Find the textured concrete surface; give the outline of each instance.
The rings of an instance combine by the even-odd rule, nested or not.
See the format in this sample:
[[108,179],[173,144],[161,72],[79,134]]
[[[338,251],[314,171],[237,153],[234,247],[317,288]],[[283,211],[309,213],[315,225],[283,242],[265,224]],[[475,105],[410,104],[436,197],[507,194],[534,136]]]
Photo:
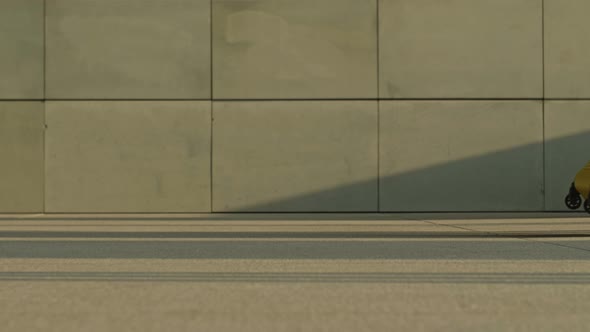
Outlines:
[[[155,212],[210,211],[212,198],[217,211],[372,211],[413,210],[563,210],[563,195],[576,172],[587,160],[584,153],[590,127],[585,125],[587,102],[547,102],[544,147],[538,127],[542,115],[526,117],[524,109],[508,115],[492,106],[476,110],[450,110],[460,103],[448,99],[590,99],[590,47],[586,44],[588,4],[582,0],[307,0],[295,1],[253,0],[52,0],[0,0],[0,100],[157,100],[147,109],[159,109],[162,100],[225,99],[284,99],[283,109],[298,109],[288,103],[321,99],[336,103],[375,97],[440,100],[441,108],[405,112],[401,123],[392,118],[384,102],[380,144],[370,140],[379,133],[370,127],[368,111],[353,115],[346,107],[320,115],[310,112],[290,114],[268,109],[237,111],[221,123],[218,144],[216,194],[211,198],[210,158],[202,154],[210,143],[204,113],[180,116],[188,141],[180,143],[172,118],[160,123],[160,114],[129,111],[128,124],[117,116],[71,112],[73,118],[64,120],[59,139],[68,152],[45,166],[39,148],[44,145],[37,129],[42,114],[11,114],[0,127],[0,213],[43,211],[43,176],[37,170],[48,167],[48,211]],[[84,144],[69,140],[73,132],[87,140]],[[157,126],[159,142],[148,138]],[[375,149],[381,150],[382,168],[378,164]],[[171,148],[186,143],[185,153]],[[79,121],[86,123],[81,129],[72,126]],[[375,196],[381,184],[381,203]],[[118,127],[116,134],[102,128]]]
[[0,40],[1,44],[0,59],[0,99],[40,99],[44,98],[43,84],[44,80],[44,0],[2,0],[0,4]]
[[377,102],[214,102],[213,107],[213,211],[377,211]]
[[380,30],[380,98],[541,98],[542,91],[542,0],[537,0],[455,0],[442,2],[438,0],[417,1],[411,0],[379,0]]
[[590,47],[587,36],[590,32],[590,24],[586,14],[590,8],[590,3],[583,0],[545,0],[544,4],[545,8],[545,91],[545,97],[550,98],[590,98],[590,52]]
[[217,214],[213,215],[0,215],[0,321],[3,331],[159,331],[164,330],[187,331],[299,331],[303,330],[374,331],[586,331],[590,321],[588,297],[590,293],[590,219],[587,214],[321,214],[243,215]]
[[44,147],[44,105],[40,102],[0,102],[0,213],[15,212],[43,212],[43,190],[44,182],[43,173]]
[[211,102],[47,102],[46,170],[46,212],[210,212],[210,158]]
[[377,98],[377,20],[376,0],[315,0],[281,1],[268,0],[238,1],[213,0],[213,79],[214,97],[223,99],[298,98]]
[[530,101],[385,101],[380,104],[380,206],[382,211],[537,211],[543,210],[543,124],[541,103]]
[[47,2],[47,97],[53,99],[208,99],[211,95],[210,70],[210,0],[124,0],[55,0]]
[[587,143],[590,139],[590,101],[548,101],[545,105],[545,160],[546,206],[548,210],[567,210],[564,203],[564,199],[577,172],[590,161],[590,156],[586,153]]

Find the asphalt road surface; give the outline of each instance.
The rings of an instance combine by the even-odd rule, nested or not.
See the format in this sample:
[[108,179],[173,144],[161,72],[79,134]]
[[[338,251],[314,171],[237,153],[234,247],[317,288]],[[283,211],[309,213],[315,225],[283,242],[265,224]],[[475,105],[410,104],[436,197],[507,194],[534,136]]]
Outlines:
[[590,326],[590,218],[582,214],[313,214],[223,215],[0,215],[0,331],[373,331],[588,331]]

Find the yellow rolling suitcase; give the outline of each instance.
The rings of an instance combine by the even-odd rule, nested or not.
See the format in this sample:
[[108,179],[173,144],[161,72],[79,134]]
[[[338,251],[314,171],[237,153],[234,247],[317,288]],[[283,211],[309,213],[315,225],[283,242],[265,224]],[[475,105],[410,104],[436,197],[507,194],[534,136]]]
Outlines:
[[584,208],[586,212],[590,213],[590,161],[578,172],[571,186],[568,194],[565,199],[565,203],[568,208],[574,210],[578,209],[582,204],[582,196],[584,199]]

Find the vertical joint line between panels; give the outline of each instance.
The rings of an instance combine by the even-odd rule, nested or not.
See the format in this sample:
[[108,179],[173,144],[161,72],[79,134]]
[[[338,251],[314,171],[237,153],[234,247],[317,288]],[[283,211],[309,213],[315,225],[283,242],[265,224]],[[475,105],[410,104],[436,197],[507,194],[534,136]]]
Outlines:
[[213,139],[214,119],[213,90],[213,58],[214,54],[213,49],[213,0],[210,0],[210,11],[209,15],[210,23],[210,213],[213,213],[213,149]]
[[47,68],[47,31],[46,33],[47,27],[47,4],[45,0],[43,2],[43,58],[43,101],[47,98],[46,94]]
[[546,150],[545,109],[546,99],[545,66],[546,68],[545,59],[545,0],[541,0],[541,22],[542,27],[541,31],[542,35],[542,141],[543,139],[542,146],[542,164],[543,170],[542,174],[543,176],[542,181],[543,203],[543,211],[547,211],[547,198],[546,157]]
[[381,212],[381,102],[377,100],[377,212]]
[[213,136],[214,124],[214,106],[212,101],[211,100],[210,107],[210,213],[213,213],[213,153],[213,140],[214,134]]
[[545,101],[546,95],[545,90],[545,66],[546,68],[545,59],[545,1],[543,0],[541,2],[541,22],[542,27],[541,31],[542,35],[542,93],[543,101]]
[[381,105],[380,96],[380,10],[379,5],[381,0],[376,0],[376,63],[377,76],[376,74],[377,83],[376,81],[377,90],[376,94],[377,98],[377,212],[381,212],[380,200],[381,202],[381,190],[380,183],[381,185],[380,162],[381,156],[380,143],[381,139],[380,130],[380,103]]
[[382,0],[376,0],[376,55],[377,61],[376,65],[377,75],[376,74],[377,82],[377,100],[381,99],[380,98],[380,21],[379,6],[379,2]]
[[42,180],[42,213],[47,213],[47,151],[46,144],[47,146],[47,109],[46,105],[47,93],[47,23],[47,1],[43,0],[43,72],[43,99],[42,103],[43,115],[43,128],[42,126],[43,133],[42,137],[43,137]]
[[213,100],[213,0],[210,0],[210,10],[209,14],[210,24],[210,100]]

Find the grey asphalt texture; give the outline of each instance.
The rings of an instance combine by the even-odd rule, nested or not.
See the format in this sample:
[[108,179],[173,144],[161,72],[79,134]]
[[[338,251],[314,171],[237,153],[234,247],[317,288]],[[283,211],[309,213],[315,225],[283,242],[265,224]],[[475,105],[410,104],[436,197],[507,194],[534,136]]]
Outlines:
[[590,217],[585,214],[248,214],[172,215],[0,215],[0,331],[588,331],[590,327]]

